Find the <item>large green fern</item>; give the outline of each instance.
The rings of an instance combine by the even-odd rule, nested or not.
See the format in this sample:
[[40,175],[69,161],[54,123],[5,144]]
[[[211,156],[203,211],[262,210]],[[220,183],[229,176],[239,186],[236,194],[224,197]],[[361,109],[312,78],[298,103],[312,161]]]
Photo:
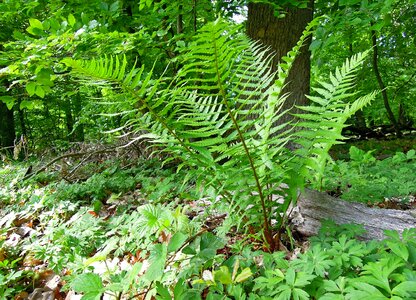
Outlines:
[[[265,240],[271,249],[275,248],[271,219],[277,219],[280,227],[285,211],[296,198],[298,188],[302,186],[309,168],[323,164],[330,146],[341,139],[340,130],[348,117],[355,111],[372,99],[372,95],[363,98],[351,105],[341,101],[350,95],[354,73],[364,56],[355,57],[333,75],[329,84],[322,83],[323,88],[315,90],[321,95],[309,98],[319,106],[302,107],[307,113],[298,116],[306,120],[299,124],[304,129],[294,135],[287,128],[294,127],[287,123],[278,125],[282,115],[289,112],[281,110],[285,99],[282,90],[290,68],[306,37],[310,34],[313,23],[306,29],[300,41],[283,60],[276,73],[271,72],[271,58],[264,47],[250,40],[236,27],[220,20],[204,26],[196,35],[187,52],[183,53],[179,59],[182,67],[172,80],[152,79],[152,71],[145,74],[144,68],[127,70],[128,60],[110,57],[89,61],[75,61],[67,58],[66,64],[72,68],[72,72],[99,84],[106,83],[121,86],[136,109],[137,117],[129,119],[125,126],[134,129],[139,139],[146,139],[170,154],[169,159],[178,159],[191,170],[198,183],[206,189],[214,192],[213,196],[221,195],[231,210],[240,216],[240,220],[258,227],[260,218]],[[292,153],[286,149],[286,143],[294,140],[303,147]],[[272,200],[272,195],[281,193],[287,198],[283,206]],[[289,190],[281,188],[283,181],[289,185]]]
[[[329,82],[319,82],[320,86],[312,88],[316,92],[316,96],[306,96],[311,100],[312,105],[299,107],[304,113],[295,115],[304,120],[296,124],[304,129],[295,134],[299,137],[296,141],[303,146],[297,153],[306,158],[305,163],[308,168],[312,171],[312,181],[316,186],[320,186],[326,162],[330,159],[328,152],[334,144],[340,143],[344,138],[341,133],[344,128],[347,126],[346,121],[376,97],[377,92],[373,92],[367,95],[359,97],[353,90],[355,86],[355,76],[358,69],[366,58],[368,51],[357,54],[346,60],[342,67],[336,69],[334,73],[329,73]],[[355,101],[351,102],[353,97],[358,97]]]

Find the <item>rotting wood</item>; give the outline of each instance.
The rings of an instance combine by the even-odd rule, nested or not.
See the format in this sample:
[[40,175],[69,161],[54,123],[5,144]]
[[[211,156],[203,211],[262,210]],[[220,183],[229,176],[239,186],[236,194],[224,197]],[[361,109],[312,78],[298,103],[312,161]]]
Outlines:
[[401,232],[405,229],[416,228],[416,209],[408,210],[380,209],[382,208],[367,207],[365,204],[349,202],[331,196],[321,192],[306,189],[299,199],[297,204],[296,215],[292,216],[292,223],[297,231],[306,236],[316,235],[321,225],[320,220],[331,219],[337,224],[346,224],[350,223],[357,224],[362,224],[367,233],[362,237],[367,240],[375,239],[380,240],[384,238],[384,230],[396,230]]

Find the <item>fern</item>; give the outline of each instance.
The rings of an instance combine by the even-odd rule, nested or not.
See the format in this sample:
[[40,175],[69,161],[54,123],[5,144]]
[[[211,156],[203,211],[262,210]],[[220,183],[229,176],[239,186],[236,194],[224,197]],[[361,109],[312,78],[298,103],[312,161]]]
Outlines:
[[[283,223],[283,216],[290,203],[296,200],[297,189],[303,186],[304,178],[297,173],[324,163],[329,147],[342,138],[341,131],[348,116],[367,103],[374,95],[364,97],[350,105],[342,101],[352,93],[354,73],[364,58],[364,54],[354,57],[330,76],[330,83],[321,83],[322,87],[315,89],[318,95],[309,98],[319,106],[300,107],[307,113],[297,115],[305,120],[297,125],[305,128],[295,135],[285,128],[293,127],[287,123],[276,125],[283,114],[289,113],[282,109],[286,96],[281,94],[290,68],[306,37],[310,35],[316,20],[306,28],[301,39],[283,60],[276,73],[271,72],[271,58],[267,49],[240,33],[239,28],[221,20],[203,26],[195,36],[189,50],[178,57],[182,67],[175,78],[168,80],[162,78],[152,79],[152,71],[146,73],[144,67],[136,70],[135,65],[127,72],[127,58],[107,57],[90,61],[78,61],[67,59],[66,64],[71,66],[74,74],[98,84],[110,84],[122,87],[136,109],[137,117],[129,120],[125,125],[134,129],[138,139],[146,139],[171,155],[167,160],[176,158],[189,168],[201,186],[215,191],[215,195],[221,195],[228,206],[237,212],[244,224],[262,225],[265,241],[273,250],[275,246],[271,224],[272,218],[277,219],[280,227]],[[292,154],[284,146],[293,139],[304,147]],[[282,193],[286,198],[285,204],[281,205],[272,200],[272,194]],[[289,183],[289,190],[281,190],[282,182]]]
[[304,160],[306,167],[312,170],[313,175],[311,179],[316,185],[320,185],[324,171],[325,165],[330,158],[328,153],[331,147],[345,139],[341,134],[343,129],[347,126],[346,121],[359,110],[371,102],[377,94],[377,91],[358,98],[354,102],[347,101],[357,95],[353,90],[355,86],[354,82],[357,70],[361,66],[367,55],[368,51],[354,55],[345,61],[341,68],[337,68],[334,73],[330,73],[328,82],[319,82],[320,86],[313,88],[317,95],[315,96],[307,96],[311,101],[313,105],[299,107],[304,113],[294,115],[304,120],[296,125],[305,128],[297,133],[298,139],[295,141],[303,147],[297,153],[306,159]]

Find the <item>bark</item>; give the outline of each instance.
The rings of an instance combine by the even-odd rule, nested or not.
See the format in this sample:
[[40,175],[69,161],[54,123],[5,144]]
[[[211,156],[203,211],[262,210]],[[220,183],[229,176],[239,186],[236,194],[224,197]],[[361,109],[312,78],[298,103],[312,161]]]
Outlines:
[[182,9],[183,9],[182,5],[179,5],[177,20],[177,33],[178,35],[183,33],[183,25],[184,27],[183,20]]
[[193,28],[194,34],[197,30],[197,0],[193,0],[192,16],[193,24]]
[[14,123],[13,110],[9,110],[6,105],[1,100],[0,103],[0,148],[4,148],[2,147],[9,148],[7,147],[13,148],[14,144],[15,136],[15,128]]
[[[360,110],[356,112],[353,118],[356,131],[361,135],[364,135],[366,134],[371,130],[367,127],[363,111],[361,110]],[[345,128],[348,130],[349,128],[350,127]]]
[[375,239],[380,240],[384,238],[384,230],[396,230],[401,232],[405,229],[416,228],[416,210],[399,210],[375,208],[367,207],[365,204],[348,202],[317,191],[305,190],[298,201],[297,205],[299,212],[292,219],[292,223],[295,227],[297,231],[306,236],[311,236],[317,234],[322,220],[329,219],[334,221],[338,224],[347,224],[351,223],[363,225],[367,232],[363,237],[365,240]]
[[[282,56],[284,56],[295,46],[307,24],[313,19],[313,0],[310,0],[309,7],[305,9],[292,8],[285,10],[285,18],[276,18],[274,14],[274,9],[270,5],[258,3],[249,3],[248,8],[247,33],[252,39],[261,41],[266,46],[270,47],[271,51],[275,54],[273,61],[273,69],[276,70],[276,66],[280,61]],[[291,93],[286,102],[286,108],[291,108],[293,104],[302,105],[307,103],[307,99],[304,94],[309,94],[310,86],[310,52],[309,50],[310,40],[309,38],[302,48],[300,54],[296,59],[289,74],[284,92]],[[285,120],[281,122],[291,119],[287,115]]]
[[[360,135],[365,134],[369,132],[369,130],[367,127],[366,122],[363,111],[361,110],[360,110],[356,112],[353,118],[355,126],[355,127]],[[353,44],[351,42],[349,45],[349,55],[351,58],[354,54],[353,48]]]
[[71,101],[68,100],[64,105],[65,118],[66,122],[67,134],[69,141],[73,142],[75,141],[74,136],[73,130],[74,126],[74,120],[71,109]]
[[[74,116],[78,121],[82,113],[82,103],[81,96],[78,92],[78,94],[74,95],[73,102],[73,106]],[[81,142],[84,141],[85,137],[84,130],[84,126],[82,123],[78,123],[76,126],[74,134],[75,136],[75,141]]]
[[25,119],[25,115],[23,109],[20,109],[20,101],[18,102],[19,104],[18,113],[20,125],[21,133],[23,136],[27,136],[27,131]]

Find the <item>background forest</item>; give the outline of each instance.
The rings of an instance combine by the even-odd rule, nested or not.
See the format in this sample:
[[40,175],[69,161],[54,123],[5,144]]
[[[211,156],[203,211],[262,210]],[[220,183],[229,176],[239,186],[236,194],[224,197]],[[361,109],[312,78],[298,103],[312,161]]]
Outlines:
[[[3,0],[0,4],[0,150],[0,299],[245,299],[416,299],[416,232],[415,228],[416,162],[415,124],[416,118],[416,0],[306,0],[254,1],[232,0],[48,1]],[[342,198],[332,209],[348,214],[344,201],[358,202],[370,216],[378,207],[398,210],[403,223],[390,227],[401,230],[373,236],[356,225],[337,225],[326,221],[310,235],[296,227],[296,205],[310,189]]]
[[[103,92],[77,85],[67,74],[67,69],[60,61],[66,56],[86,59],[111,54],[125,54],[131,63],[136,60],[159,75],[163,72],[174,74],[180,66],[175,59],[183,48],[189,47],[191,38],[199,28],[221,16],[232,22],[236,20],[244,21],[245,14],[251,16],[247,22],[248,34],[255,39],[265,35],[261,28],[261,22],[267,22],[264,10],[269,10],[268,18],[276,17],[270,7],[259,3],[251,3],[248,8],[238,1],[184,1],[164,3],[118,1],[111,3],[96,1],[83,2],[37,1],[24,2],[16,1],[3,1],[1,5],[2,16],[1,29],[1,76],[2,86],[0,108],[1,120],[0,139],[2,147],[13,146],[16,138],[24,137],[31,148],[44,146],[45,141],[52,143],[102,138],[102,131],[118,127],[117,120],[97,117],[104,109],[91,100]],[[386,126],[383,132],[394,130],[399,132],[412,126],[415,116],[413,99],[415,75],[414,66],[414,3],[410,1],[315,1],[313,12],[315,17],[322,16],[311,43],[312,61],[310,68],[306,65],[296,72],[306,79],[306,73],[310,73],[312,83],[316,82],[353,54],[373,48],[376,52],[373,58],[369,58],[358,76],[359,88],[364,91],[383,90],[376,100],[350,122],[357,133],[365,133],[381,126]],[[267,45],[271,45],[278,51],[276,62],[294,46],[306,24],[312,18],[312,14],[301,16],[308,1],[284,1],[281,5],[290,7],[287,21],[282,14],[277,21],[283,24],[269,30],[264,40]]]

